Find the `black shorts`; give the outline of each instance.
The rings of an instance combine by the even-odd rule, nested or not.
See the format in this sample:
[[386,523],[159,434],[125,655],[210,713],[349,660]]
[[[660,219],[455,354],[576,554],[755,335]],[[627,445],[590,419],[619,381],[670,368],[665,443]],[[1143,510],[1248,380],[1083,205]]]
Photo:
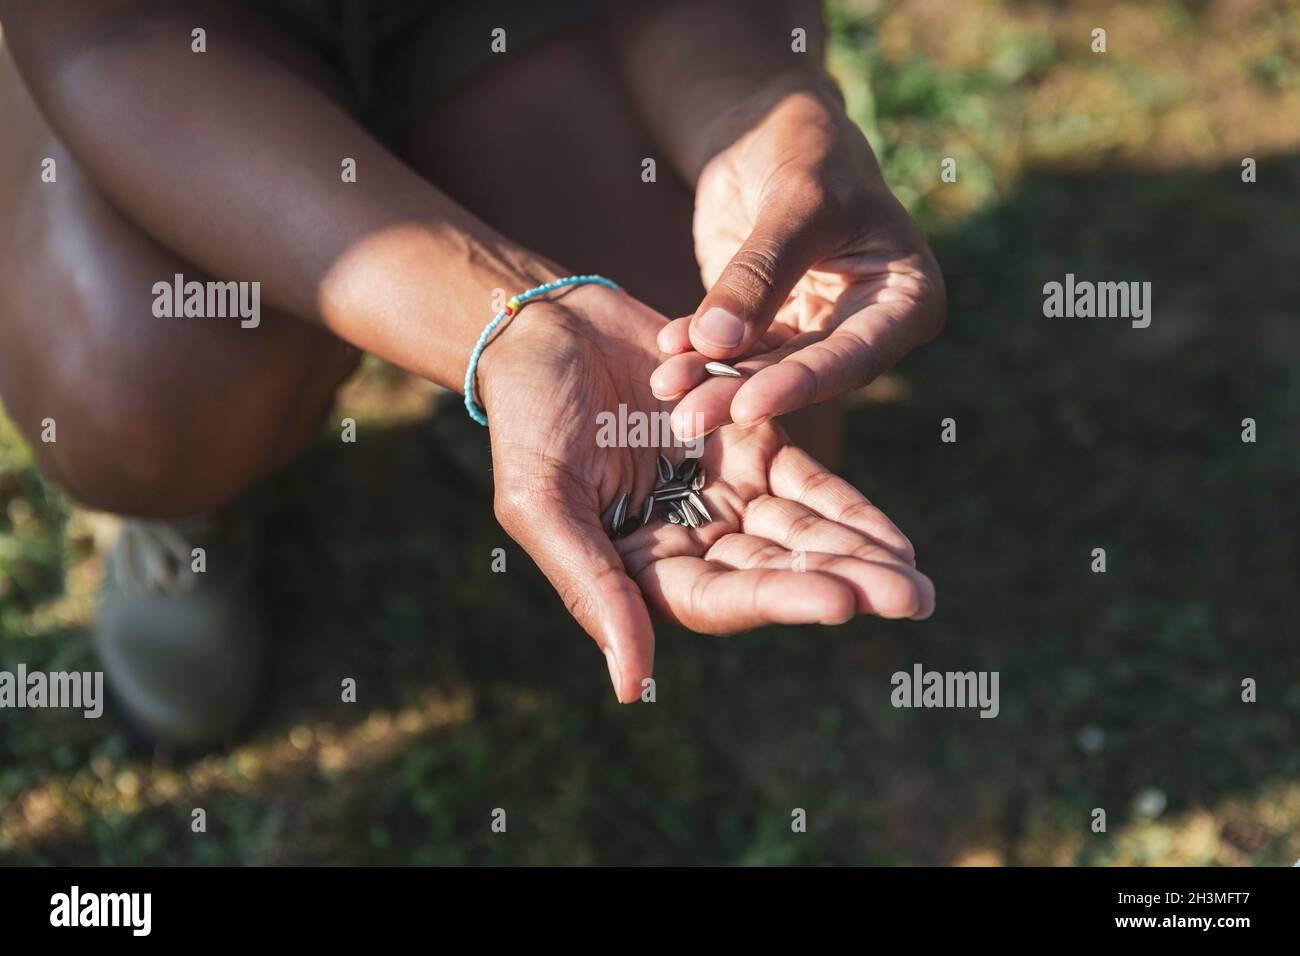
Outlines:
[[[353,113],[379,138],[390,142],[426,113],[441,98],[489,66],[548,37],[599,15],[599,0],[334,0],[241,0],[322,57],[337,73],[346,88]],[[505,53],[493,51],[494,30],[504,30]]]

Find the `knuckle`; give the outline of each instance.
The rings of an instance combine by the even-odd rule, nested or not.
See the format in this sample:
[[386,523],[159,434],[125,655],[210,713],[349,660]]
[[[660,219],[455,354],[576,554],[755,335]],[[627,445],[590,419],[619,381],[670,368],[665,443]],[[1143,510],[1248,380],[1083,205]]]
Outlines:
[[857,501],[844,508],[838,520],[842,522],[849,522],[857,524],[869,524],[873,525],[879,522],[880,516],[876,508],[867,502],[863,501]]
[[722,281],[733,291],[745,295],[764,295],[772,289],[776,281],[778,266],[778,251],[774,243],[764,240],[751,240],[735,254]]
[[797,501],[804,503],[821,488],[825,485],[834,483],[837,479],[830,472],[820,471],[807,476],[804,480]]
[[530,499],[528,495],[519,489],[498,487],[494,496],[493,504],[495,517],[502,526],[508,529],[515,527],[519,518],[524,512]]
[[582,581],[571,580],[561,583],[556,589],[564,605],[570,614],[579,622],[585,621],[592,605],[590,591]]
[[786,543],[788,547],[793,547],[806,533],[814,530],[821,520],[819,515],[809,512],[794,518],[790,523],[787,530]]

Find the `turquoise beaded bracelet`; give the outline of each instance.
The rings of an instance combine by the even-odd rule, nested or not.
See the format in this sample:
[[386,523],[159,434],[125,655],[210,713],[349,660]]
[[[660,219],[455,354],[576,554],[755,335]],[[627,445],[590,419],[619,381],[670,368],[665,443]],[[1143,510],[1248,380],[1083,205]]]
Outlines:
[[528,290],[512,297],[505,306],[487,325],[480,336],[471,354],[466,374],[464,390],[464,403],[470,417],[483,426],[488,426],[487,415],[474,399],[474,381],[478,365],[483,351],[492,335],[505,319],[516,314],[527,303],[559,289],[588,284],[601,285],[616,291],[622,291],[620,286],[608,279],[598,275],[578,275],[555,280]]

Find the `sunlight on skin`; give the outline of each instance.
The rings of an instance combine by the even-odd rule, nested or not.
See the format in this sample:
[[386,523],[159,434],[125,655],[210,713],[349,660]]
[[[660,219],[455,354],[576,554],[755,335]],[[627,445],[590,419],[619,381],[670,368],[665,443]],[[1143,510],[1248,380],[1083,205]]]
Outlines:
[[667,357],[651,376],[651,389],[658,399],[679,401],[672,427],[680,438],[694,437],[691,422],[699,415],[706,433],[730,421],[752,425],[862,387],[890,368],[910,347],[909,325],[914,304],[926,294],[919,259],[914,264],[884,263],[885,278],[847,288],[835,274],[808,273],[748,358],[730,363],[747,374],[744,379],[713,379],[703,368],[712,358],[691,348],[689,316],[676,319],[659,332],[658,346]]
[[[711,481],[702,494],[715,520],[699,530],[657,522],[616,543],[630,571],[656,608],[675,622],[700,630],[715,631],[706,625],[701,607],[733,587],[754,593],[753,618],[739,617],[726,631],[758,626],[768,613],[778,621],[840,623],[861,612],[888,618],[927,617],[934,609],[933,585],[916,570],[911,544],[885,516],[843,480],[827,474],[800,450],[786,444],[769,462],[764,435],[756,431],[743,434],[715,455],[706,455],[705,464],[725,476]],[[677,590],[678,579],[705,572],[690,588]],[[802,570],[794,570],[797,552],[802,552]],[[722,574],[723,569],[743,572],[739,575]]]

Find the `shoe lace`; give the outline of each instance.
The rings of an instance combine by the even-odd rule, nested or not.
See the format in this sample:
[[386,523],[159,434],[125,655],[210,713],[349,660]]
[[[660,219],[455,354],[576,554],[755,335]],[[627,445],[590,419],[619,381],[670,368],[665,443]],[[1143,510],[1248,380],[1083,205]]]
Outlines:
[[115,567],[119,586],[124,592],[136,596],[155,595],[178,596],[194,587],[195,577],[191,564],[192,548],[174,524],[127,519],[123,521],[115,546]]

